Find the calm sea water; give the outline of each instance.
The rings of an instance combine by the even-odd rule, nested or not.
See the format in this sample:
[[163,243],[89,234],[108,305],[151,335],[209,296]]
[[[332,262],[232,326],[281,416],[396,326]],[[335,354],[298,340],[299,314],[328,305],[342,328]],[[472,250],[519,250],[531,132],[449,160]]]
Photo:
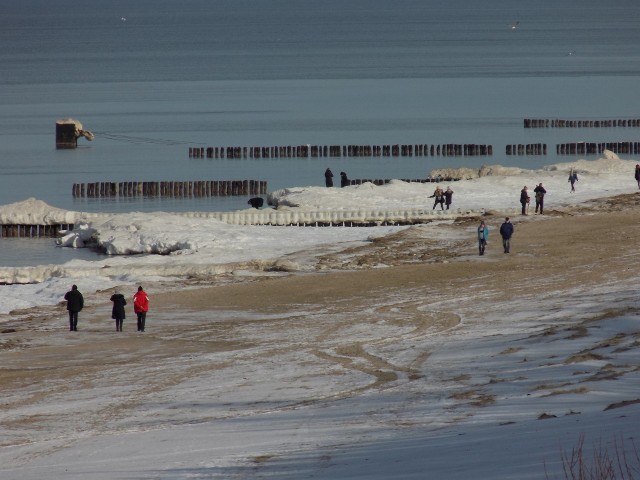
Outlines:
[[[84,0],[25,0],[4,5],[0,21],[0,205],[35,196],[57,207],[85,211],[227,210],[245,207],[247,198],[98,200],[74,199],[71,194],[72,183],[108,181],[267,179],[270,189],[302,185],[322,185],[325,167],[347,172],[351,178],[418,178],[441,166],[478,166],[489,163],[535,167],[572,159],[555,155],[555,143],[582,141],[638,141],[638,129],[522,129],[522,118],[610,119],[639,117],[640,105],[636,92],[640,75],[640,3],[631,0],[519,1],[510,0],[427,2],[423,0],[136,0]],[[479,143],[493,145],[493,157],[233,160],[188,158],[188,146],[339,144],[397,144]],[[97,135],[93,143],[80,138],[78,150],[55,150],[55,120],[72,116]],[[506,143],[548,143],[548,156],[508,157],[503,153]],[[0,266],[5,249],[0,242]]]

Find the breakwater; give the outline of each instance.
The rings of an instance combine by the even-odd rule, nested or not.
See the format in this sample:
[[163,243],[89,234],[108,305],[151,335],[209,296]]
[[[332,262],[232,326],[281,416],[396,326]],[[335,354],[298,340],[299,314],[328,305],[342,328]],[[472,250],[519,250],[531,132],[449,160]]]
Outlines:
[[272,146],[238,146],[216,147],[189,147],[189,158],[225,158],[229,159],[292,158],[357,157],[401,157],[424,156],[490,156],[494,153],[492,145],[480,144],[396,144],[394,145],[322,145]]
[[557,119],[533,119],[529,118],[523,120],[524,128],[621,128],[640,127],[640,119],[601,119],[591,120],[585,119],[579,120]]
[[556,154],[561,155],[602,154],[606,149],[617,154],[640,154],[640,142],[629,142],[580,142],[557,144],[556,147]]
[[[453,219],[463,217],[475,218],[485,214],[484,209],[470,210],[453,209],[449,210],[432,209],[428,208],[396,209],[358,209],[334,211],[330,210],[306,211],[284,209],[272,209],[250,210],[230,212],[190,212],[181,215],[191,218],[214,218],[227,223],[237,225],[297,226],[302,227],[363,227],[387,225],[408,225],[426,223],[439,219]],[[504,211],[508,214],[516,214],[516,208]]]
[[77,183],[72,185],[72,196],[77,197],[87,197],[91,198],[108,197],[138,197],[136,196],[187,198],[196,197],[237,196],[266,194],[268,190],[267,180],[204,180],[202,181],[156,181],[148,182],[142,181],[120,182],[109,182]]
[[2,224],[0,227],[0,238],[51,238],[58,237],[63,232],[73,230],[74,224],[68,224],[34,225],[32,224]]
[[[330,210],[319,210],[309,211],[285,208],[281,209],[266,208],[262,209],[251,209],[229,212],[185,212],[176,214],[184,217],[198,219],[216,219],[229,224],[238,225],[316,227],[364,227],[394,225],[408,225],[428,223],[438,219],[473,218],[485,215],[484,209],[472,210],[451,209],[449,210],[433,209],[427,208],[393,209],[358,209],[334,211]],[[73,230],[74,224],[34,225],[12,224],[0,225],[1,237],[12,238],[25,238],[58,237]],[[503,213],[510,214],[515,214],[517,209],[508,209]]]
[[[422,179],[401,179],[399,180],[408,183],[431,183],[448,182],[459,181],[460,178],[445,177],[439,176],[434,177],[430,177]],[[377,186],[379,186],[390,183],[392,179],[349,179],[349,185],[360,185],[364,183],[372,183]]]
[[547,155],[547,144],[537,143],[535,144],[520,144],[506,145],[505,151],[506,155]]

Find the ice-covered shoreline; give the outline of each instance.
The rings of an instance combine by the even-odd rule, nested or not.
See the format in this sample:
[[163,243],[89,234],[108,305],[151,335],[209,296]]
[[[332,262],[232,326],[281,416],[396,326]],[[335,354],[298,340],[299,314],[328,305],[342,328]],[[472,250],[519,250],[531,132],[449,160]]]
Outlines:
[[[67,245],[80,246],[92,238],[111,257],[92,261],[73,260],[62,265],[44,265],[33,267],[0,267],[1,314],[19,308],[57,303],[72,283],[82,283],[85,291],[93,291],[123,284],[129,285],[154,279],[212,275],[241,270],[255,270],[296,252],[314,252],[333,245],[347,245],[394,232],[403,227],[384,226],[368,228],[312,228],[234,225],[218,220],[213,212],[94,214],[57,209],[35,199],[0,207],[0,221],[19,223],[75,223],[75,233],[65,240]],[[560,208],[571,208],[594,199],[638,191],[633,176],[635,164],[608,152],[605,158],[592,161],[581,160],[553,165],[540,170],[513,169],[498,166],[484,167],[484,176],[440,185],[454,189],[452,215],[433,215],[444,222],[463,212],[490,211],[498,215],[519,216],[519,192],[525,184],[532,190],[536,184],[543,183],[548,192],[545,201],[547,211]],[[382,186],[367,184],[342,188],[294,187],[275,191],[269,195],[269,201],[283,211],[299,215],[317,211],[320,218],[335,218],[337,213],[373,210],[387,212],[423,211],[427,216],[433,213],[431,195],[436,184],[407,183],[396,180]],[[570,169],[578,171],[579,179],[575,193],[570,192],[567,176]],[[307,268],[293,264],[291,270]]]

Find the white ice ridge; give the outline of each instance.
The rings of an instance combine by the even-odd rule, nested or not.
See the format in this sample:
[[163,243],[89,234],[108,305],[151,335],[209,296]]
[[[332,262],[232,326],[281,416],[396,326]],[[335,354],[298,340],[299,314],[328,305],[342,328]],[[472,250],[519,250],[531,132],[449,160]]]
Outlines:
[[26,200],[6,205],[0,206],[0,224],[5,225],[50,225],[73,224],[79,221],[85,221],[112,215],[110,214],[79,212],[64,210],[51,206],[44,202],[35,198],[28,198]]
[[[435,219],[451,219],[463,216],[478,216],[484,214],[484,209],[463,211],[462,209],[438,210],[423,208],[384,210],[386,209],[361,209],[333,211],[327,210],[307,210],[288,207],[282,207],[277,209],[251,210],[228,212],[193,212],[180,214],[193,218],[212,218],[232,225],[266,225],[289,226],[307,225],[312,226],[328,225],[337,226],[351,226],[375,224],[406,224],[419,223]],[[515,209],[508,209],[504,211],[515,212]]]

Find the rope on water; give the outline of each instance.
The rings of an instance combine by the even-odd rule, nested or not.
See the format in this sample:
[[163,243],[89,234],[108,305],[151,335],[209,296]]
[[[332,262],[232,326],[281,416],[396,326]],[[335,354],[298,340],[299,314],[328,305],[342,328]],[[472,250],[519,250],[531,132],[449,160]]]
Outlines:
[[178,145],[191,144],[192,142],[181,141],[170,139],[162,139],[146,137],[141,137],[121,134],[106,132],[101,132],[93,131],[94,136],[104,138],[110,140],[123,142],[137,144],[152,144],[172,146],[173,145]]

